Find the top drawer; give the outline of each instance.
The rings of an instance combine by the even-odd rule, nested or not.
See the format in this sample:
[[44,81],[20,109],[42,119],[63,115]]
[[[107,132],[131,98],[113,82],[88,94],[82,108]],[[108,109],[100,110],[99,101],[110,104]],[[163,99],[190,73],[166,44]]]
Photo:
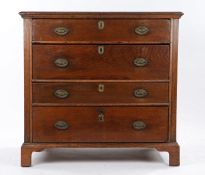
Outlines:
[[127,19],[129,20],[121,19],[107,19],[103,20],[99,19],[100,20],[94,19],[33,19],[33,41],[43,41],[72,42],[83,42],[81,43],[92,42],[94,43],[99,42],[107,42],[124,43],[128,42],[133,43],[166,43],[170,42],[170,20],[162,19],[164,20],[155,20],[133,19]]

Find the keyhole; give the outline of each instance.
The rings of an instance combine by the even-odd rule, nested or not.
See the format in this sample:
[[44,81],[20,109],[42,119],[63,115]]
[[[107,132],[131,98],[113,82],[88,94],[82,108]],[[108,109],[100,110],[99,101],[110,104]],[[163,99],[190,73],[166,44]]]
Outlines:
[[104,46],[98,46],[98,53],[99,55],[103,55],[104,53]]
[[98,91],[100,92],[104,92],[104,84],[99,84],[98,87]]
[[100,112],[98,115],[98,121],[100,122],[104,122],[104,116],[103,112]]
[[98,21],[98,28],[99,30],[103,30],[104,28],[104,21],[100,20],[102,21]]

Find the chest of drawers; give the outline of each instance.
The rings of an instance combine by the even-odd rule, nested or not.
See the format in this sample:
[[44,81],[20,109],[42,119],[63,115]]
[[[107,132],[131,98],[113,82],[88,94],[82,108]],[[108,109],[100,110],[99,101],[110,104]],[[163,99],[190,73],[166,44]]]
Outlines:
[[25,70],[25,136],[21,151],[21,166],[31,166],[31,156],[33,152],[51,148],[71,148],[75,147],[82,148],[133,148],[137,147],[148,148],[153,148],[159,151],[165,151],[169,153],[170,165],[179,165],[179,147],[176,141],[176,112],[177,64],[178,22],[182,12],[163,12],[119,13],[57,12],[19,12],[24,19],[24,48]]

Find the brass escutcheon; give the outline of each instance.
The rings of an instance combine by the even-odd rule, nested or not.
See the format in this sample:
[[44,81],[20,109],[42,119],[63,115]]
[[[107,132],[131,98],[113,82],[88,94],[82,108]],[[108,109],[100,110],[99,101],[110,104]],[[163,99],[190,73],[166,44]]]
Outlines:
[[104,92],[104,87],[105,89],[104,84],[99,84],[98,87],[98,91],[100,92]]
[[98,46],[98,53],[99,55],[103,55],[104,53],[104,46]]
[[99,22],[98,20],[98,28],[99,30],[103,30],[105,25],[104,26],[104,21],[100,20]]
[[100,122],[104,122],[104,113],[102,112],[101,111],[98,115],[98,121]]

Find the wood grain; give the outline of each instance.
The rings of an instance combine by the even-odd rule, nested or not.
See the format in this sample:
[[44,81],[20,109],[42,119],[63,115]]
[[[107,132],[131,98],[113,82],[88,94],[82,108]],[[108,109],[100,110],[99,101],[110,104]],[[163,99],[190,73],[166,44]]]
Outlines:
[[31,39],[32,33],[32,20],[30,19],[24,19],[24,142],[27,143],[31,142],[32,138],[32,115],[31,116],[32,110],[32,47],[31,43],[32,37]]
[[[85,104],[94,103],[97,105],[101,103],[161,103],[165,103],[169,102],[168,99],[168,83],[119,83],[121,84],[115,83],[103,83],[104,87],[104,92],[99,92],[98,89],[99,84],[103,84],[99,82],[100,83],[33,83],[33,103],[48,103],[71,104],[79,104],[77,103]],[[57,98],[54,94],[57,89],[62,89],[67,91],[70,95],[68,97],[63,99]],[[136,98],[134,95],[134,91],[137,89],[145,89],[148,93],[148,95],[142,98]]]
[[179,166],[180,162],[180,155],[179,157],[180,149],[178,143],[174,142],[164,143],[154,143],[156,142],[150,143],[132,143],[128,142],[116,143],[112,142],[102,143],[85,143],[87,142],[81,143],[75,143],[71,142],[73,143],[35,143],[23,144],[22,147],[22,164],[20,164],[24,167],[28,167],[31,166],[31,156],[32,152],[37,152],[41,151],[45,149],[56,148],[145,148],[156,149],[156,150],[169,153],[169,165],[172,166]]
[[[169,80],[169,45],[104,45],[104,54],[99,56],[98,51],[98,45],[33,45],[33,79],[69,79],[73,80],[78,79],[86,79],[91,80],[93,79],[116,80],[114,79],[123,80]],[[62,68],[57,67],[54,63],[57,58],[63,58],[68,60],[69,64],[66,68]],[[137,67],[134,63],[135,58],[145,58],[149,63],[143,67]]]
[[[21,150],[21,166],[26,167],[31,166],[32,152],[41,151],[48,148],[130,148],[154,148],[160,151],[165,151],[169,153],[169,166],[176,166],[180,164],[180,148],[176,141],[177,72],[178,38],[178,28],[179,18],[184,14],[180,12],[114,12],[19,12],[24,19],[24,58],[25,62],[24,69],[25,91],[24,134],[25,138]],[[66,57],[69,61],[69,66],[65,68],[55,67],[54,60],[59,57]],[[144,57],[148,59],[148,65],[140,68],[133,65],[133,60],[137,57]],[[64,99],[55,98],[54,92],[59,89],[66,89],[70,95]],[[64,36],[59,36],[53,31],[57,27],[69,27],[69,33]],[[145,35],[140,36],[135,33],[135,28],[139,26],[145,26],[149,28],[149,32]],[[142,131],[134,130],[132,125],[135,120],[145,122],[146,126]],[[149,92],[146,97],[136,98],[133,91],[137,89],[145,89]],[[67,122],[69,127],[65,130],[55,129],[54,124],[60,120]],[[97,47],[104,45],[105,52],[100,56],[97,51]],[[98,29],[98,20],[103,20],[105,25],[103,30]],[[99,113],[104,113],[104,122],[99,122]],[[98,84],[104,84],[104,91],[99,93]]]
[[63,18],[74,19],[102,19],[100,18],[107,19],[114,19],[112,18],[119,19],[171,19],[171,18],[175,19],[179,18],[184,14],[181,12],[52,12],[46,12],[28,11],[23,11],[19,13],[23,18],[43,19],[51,19],[55,18],[59,19],[60,18],[65,19]]
[[[168,132],[167,128],[168,122],[168,107],[100,107],[58,107],[54,108],[50,107],[34,107],[33,110],[33,128],[34,132],[33,138],[33,142],[166,142],[168,137]],[[68,129],[62,130],[56,129],[54,126],[57,121],[63,121],[67,122],[69,126]],[[132,125],[134,121],[142,121],[146,124],[146,128],[142,130],[135,130]],[[99,121],[98,115],[103,111],[104,117],[104,121]]]
[[171,32],[172,41],[170,51],[170,77],[171,81],[169,85],[169,100],[170,98],[171,105],[169,109],[170,111],[169,115],[170,121],[169,119],[170,129],[170,141],[176,142],[176,123],[177,97],[177,74],[178,56],[178,23],[179,21],[175,19],[175,20],[170,21],[172,22],[172,34]]
[[[163,42],[165,43],[170,41],[170,20],[129,20],[125,20],[121,19],[121,20],[116,19],[112,20],[103,19],[105,27],[102,31],[98,29],[98,20],[86,20],[64,19],[38,19],[33,21],[33,40],[36,41],[79,41],[77,42],[84,41],[93,41],[97,42],[106,41],[117,41],[115,42],[124,41],[131,41],[147,43],[152,42]],[[64,36],[59,36],[53,31],[58,27],[65,27],[70,30],[68,34]],[[149,32],[145,35],[137,35],[135,32],[135,28],[140,26],[145,26],[149,28]]]

